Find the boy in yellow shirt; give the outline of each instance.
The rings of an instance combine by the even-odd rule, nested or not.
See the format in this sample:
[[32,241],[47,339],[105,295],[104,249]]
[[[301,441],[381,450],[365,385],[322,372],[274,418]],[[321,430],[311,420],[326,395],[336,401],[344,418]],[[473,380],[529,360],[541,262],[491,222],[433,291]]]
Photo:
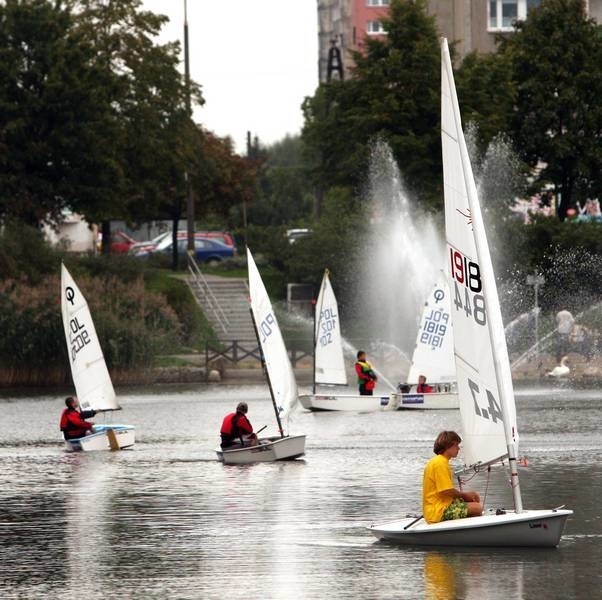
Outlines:
[[442,521],[481,515],[483,510],[478,493],[472,491],[462,492],[454,488],[451,468],[449,462],[450,458],[455,458],[459,453],[461,438],[455,431],[442,431],[435,440],[434,449],[435,455],[427,464],[424,470],[423,481],[423,516],[428,523],[434,523]]

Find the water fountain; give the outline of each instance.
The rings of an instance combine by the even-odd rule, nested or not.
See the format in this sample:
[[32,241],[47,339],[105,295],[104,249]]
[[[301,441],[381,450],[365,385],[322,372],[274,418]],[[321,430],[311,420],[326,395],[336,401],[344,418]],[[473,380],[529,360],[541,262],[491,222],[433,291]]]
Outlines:
[[[390,355],[393,365],[378,365],[394,380],[400,381],[410,365],[407,356],[412,353],[423,304],[437,277],[438,271],[444,267],[443,233],[436,225],[436,217],[426,215],[410,200],[404,189],[401,175],[390,148],[384,141],[378,140],[373,145],[368,179],[364,196],[373,209],[368,239],[362,240],[365,259],[360,267],[364,284],[357,291],[354,313],[357,321],[362,323],[362,345],[371,340],[366,349],[375,356]],[[359,337],[356,329],[353,338]],[[441,214],[438,221],[444,221]]]

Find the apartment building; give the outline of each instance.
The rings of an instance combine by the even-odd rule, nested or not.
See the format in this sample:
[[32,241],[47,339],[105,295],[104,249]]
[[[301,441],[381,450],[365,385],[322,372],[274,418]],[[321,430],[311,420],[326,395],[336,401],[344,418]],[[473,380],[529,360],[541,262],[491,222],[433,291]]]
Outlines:
[[[319,50],[319,82],[348,76],[352,61],[349,50],[361,50],[366,37],[387,35],[379,20],[388,13],[391,0],[318,0]],[[499,33],[511,32],[513,22],[518,19],[525,19],[530,9],[540,4],[542,0],[427,0],[427,11],[435,17],[439,33],[452,41],[456,41],[459,54],[463,56],[474,50],[483,53],[495,51],[495,36]],[[602,23],[602,0],[586,0],[587,15]]]

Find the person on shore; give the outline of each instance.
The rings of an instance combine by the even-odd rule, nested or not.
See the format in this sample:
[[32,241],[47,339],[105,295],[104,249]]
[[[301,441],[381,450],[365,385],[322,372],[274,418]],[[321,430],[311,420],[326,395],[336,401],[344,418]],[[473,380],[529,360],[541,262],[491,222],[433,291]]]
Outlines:
[[416,391],[418,393],[432,393],[433,389],[430,385],[426,384],[426,376],[422,375],[419,375],[417,388]]
[[244,402],[240,402],[237,406],[236,411],[225,416],[223,420],[220,432],[221,438],[221,449],[230,449],[258,445],[258,440],[257,435],[253,432],[253,428],[246,416],[248,409],[248,405]]
[[479,494],[473,491],[462,492],[454,487],[452,473],[449,463],[450,458],[455,458],[459,453],[461,438],[455,431],[443,431],[436,438],[433,449],[436,456],[430,459],[424,470],[423,479],[423,517],[429,524],[449,520],[482,515],[483,509]]
[[366,359],[366,352],[361,350],[357,352],[357,360],[355,364],[355,370],[358,378],[359,394],[372,396],[377,381],[377,377],[370,364]]
[[80,438],[93,432],[94,423],[84,420],[96,416],[96,411],[92,410],[88,411],[80,411],[80,406],[77,397],[67,397],[65,400],[66,407],[63,411],[60,420],[60,428],[66,440]]

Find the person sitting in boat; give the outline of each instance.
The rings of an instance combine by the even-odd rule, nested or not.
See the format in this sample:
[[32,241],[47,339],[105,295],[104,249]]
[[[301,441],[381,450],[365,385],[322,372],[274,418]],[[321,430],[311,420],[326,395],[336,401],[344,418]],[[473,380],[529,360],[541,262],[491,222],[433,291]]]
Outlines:
[[359,394],[362,395],[373,395],[373,389],[375,388],[377,377],[370,364],[366,359],[366,352],[361,350],[357,352],[357,360],[355,364],[355,370],[358,378]]
[[88,411],[80,411],[78,397],[67,397],[65,400],[66,407],[61,414],[60,423],[60,428],[66,440],[71,439],[75,439],[83,437],[88,434],[93,432],[94,423],[84,420],[96,416],[96,411],[92,410]]
[[417,389],[416,387],[416,392],[419,393],[432,393],[433,389],[430,385],[426,384],[426,376],[422,375],[419,375]]
[[423,516],[428,523],[434,523],[449,520],[482,515],[483,509],[479,494],[473,491],[463,492],[454,488],[452,472],[449,462],[450,458],[455,458],[459,453],[461,438],[455,431],[443,431],[437,437],[434,444],[434,452],[436,456],[430,459],[424,470],[423,479]]
[[232,449],[237,447],[254,446],[258,444],[258,440],[257,435],[253,432],[253,428],[246,416],[248,409],[248,405],[244,402],[240,402],[237,406],[235,413],[228,414],[223,420],[220,432],[221,438],[221,449]]

